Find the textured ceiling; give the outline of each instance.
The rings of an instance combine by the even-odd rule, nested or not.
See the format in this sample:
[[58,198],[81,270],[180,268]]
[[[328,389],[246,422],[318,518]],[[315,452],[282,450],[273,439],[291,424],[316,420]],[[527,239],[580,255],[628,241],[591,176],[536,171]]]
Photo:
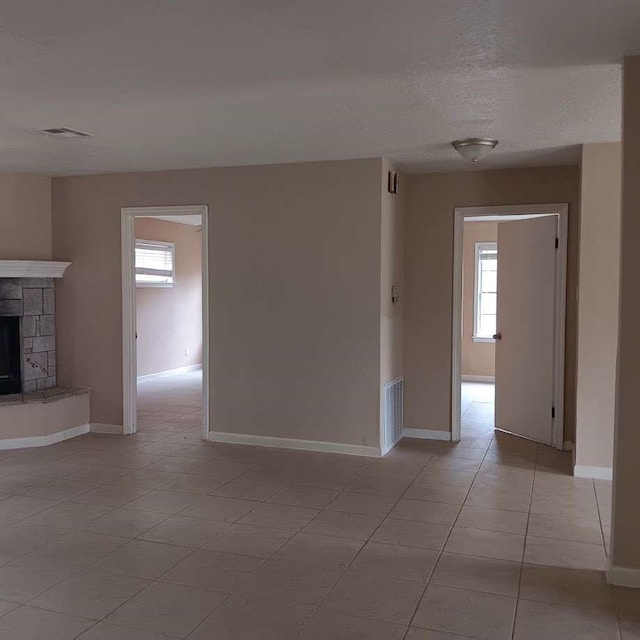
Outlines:
[[[54,175],[387,156],[409,171],[470,169],[447,143],[464,136],[494,136],[501,144],[480,168],[578,162],[580,143],[620,139],[620,65],[623,54],[640,53],[640,0],[239,0],[0,0],[0,170],[32,171]],[[62,125],[92,133],[92,138],[71,141],[48,138],[38,130]]]

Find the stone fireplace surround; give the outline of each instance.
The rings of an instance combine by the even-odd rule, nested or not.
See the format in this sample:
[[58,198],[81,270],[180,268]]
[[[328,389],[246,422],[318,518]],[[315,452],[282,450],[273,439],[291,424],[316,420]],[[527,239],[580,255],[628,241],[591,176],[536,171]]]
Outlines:
[[0,278],[0,316],[16,316],[20,318],[21,383],[23,394],[50,389],[56,386],[55,323],[55,295],[53,278],[26,278]]
[[14,316],[19,318],[20,336],[21,394],[0,394],[0,450],[49,445],[90,431],[89,389],[77,387],[57,387],[55,339],[55,303],[54,278],[61,278],[70,262],[16,260],[0,260],[0,316]]

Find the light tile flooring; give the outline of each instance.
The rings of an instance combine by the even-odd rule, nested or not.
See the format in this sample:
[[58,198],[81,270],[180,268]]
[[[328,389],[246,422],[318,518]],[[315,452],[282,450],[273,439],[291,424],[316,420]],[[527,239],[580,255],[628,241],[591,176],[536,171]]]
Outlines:
[[127,437],[88,435],[45,448],[0,453],[0,638],[4,640],[158,640],[177,637],[195,640],[460,640],[471,638],[487,640],[630,640],[640,638],[640,593],[606,586],[603,576],[610,487],[569,476],[569,455],[508,436],[469,432],[460,444],[405,440],[382,460],[337,455],[203,443],[179,416],[196,415],[187,387],[171,402],[160,392],[157,397],[171,417]]
[[172,437],[177,441],[200,441],[202,434],[202,368],[190,371],[142,381],[137,385],[137,422],[138,430]]
[[495,421],[495,385],[490,383],[461,382],[461,439],[469,437],[489,438],[493,437]]

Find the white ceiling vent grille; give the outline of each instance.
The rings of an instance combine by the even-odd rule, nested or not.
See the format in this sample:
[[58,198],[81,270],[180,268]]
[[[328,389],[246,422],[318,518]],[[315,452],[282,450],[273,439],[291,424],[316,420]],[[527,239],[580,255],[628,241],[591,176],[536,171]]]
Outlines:
[[78,138],[89,137],[90,134],[77,130],[65,127],[60,127],[56,128],[43,129],[44,133],[57,137],[62,138]]

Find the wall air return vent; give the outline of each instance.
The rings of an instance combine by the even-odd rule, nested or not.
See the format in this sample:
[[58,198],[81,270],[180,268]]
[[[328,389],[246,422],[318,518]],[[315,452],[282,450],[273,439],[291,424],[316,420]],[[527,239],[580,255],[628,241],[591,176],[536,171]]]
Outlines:
[[399,441],[402,437],[403,433],[403,378],[399,378],[384,385],[383,392],[383,436],[384,440],[382,450],[383,455],[392,449]]

